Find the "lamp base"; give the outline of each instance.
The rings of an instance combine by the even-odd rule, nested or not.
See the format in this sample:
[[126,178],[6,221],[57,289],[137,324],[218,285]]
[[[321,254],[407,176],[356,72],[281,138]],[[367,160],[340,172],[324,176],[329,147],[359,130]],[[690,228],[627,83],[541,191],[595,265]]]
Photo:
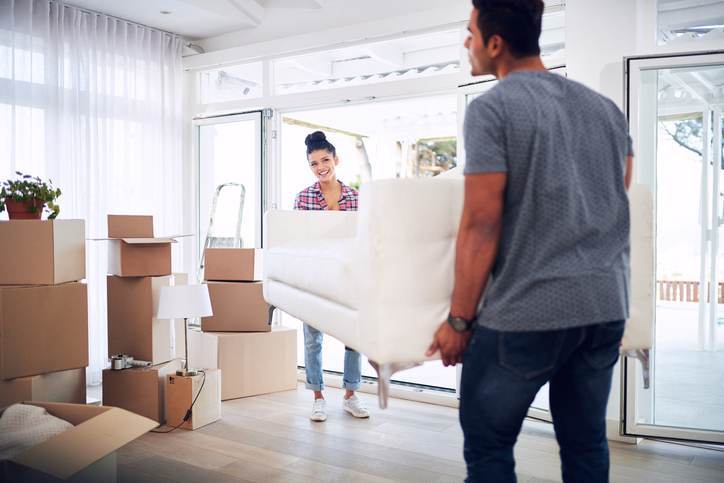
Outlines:
[[197,370],[193,369],[182,369],[176,371],[176,375],[178,376],[187,377],[192,377],[198,375],[199,373]]

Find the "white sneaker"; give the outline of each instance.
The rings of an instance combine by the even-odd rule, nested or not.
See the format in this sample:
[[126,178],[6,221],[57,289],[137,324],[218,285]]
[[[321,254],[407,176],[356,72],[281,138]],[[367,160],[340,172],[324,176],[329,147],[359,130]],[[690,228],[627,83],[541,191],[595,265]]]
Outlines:
[[343,409],[347,412],[353,416],[357,418],[367,418],[371,415],[357,395],[355,395],[347,399],[344,399],[343,405]]
[[327,419],[326,408],[326,400],[319,398],[321,399],[315,399],[313,406],[313,410],[310,416],[311,421],[323,422]]

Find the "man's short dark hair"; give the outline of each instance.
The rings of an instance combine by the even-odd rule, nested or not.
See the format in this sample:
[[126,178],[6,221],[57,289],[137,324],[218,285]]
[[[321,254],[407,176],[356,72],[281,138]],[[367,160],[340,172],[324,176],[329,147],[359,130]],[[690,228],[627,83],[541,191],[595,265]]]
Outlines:
[[543,0],[472,0],[473,5],[478,11],[478,20],[477,25],[482,34],[485,46],[493,35],[498,35],[504,39],[512,55],[517,58],[531,56],[540,54],[539,41],[544,4]]

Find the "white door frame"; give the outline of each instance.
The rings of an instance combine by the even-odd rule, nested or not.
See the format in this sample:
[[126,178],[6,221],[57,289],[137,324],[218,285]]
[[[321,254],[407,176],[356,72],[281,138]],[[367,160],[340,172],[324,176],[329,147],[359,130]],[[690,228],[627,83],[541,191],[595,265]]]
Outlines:
[[[724,65],[724,51],[709,51],[686,53],[628,57],[624,59],[625,93],[625,107],[635,155],[633,182],[648,186],[656,197],[656,147],[657,113],[641,103],[641,98],[656,96],[656,86],[649,82],[644,82],[646,76],[659,69]],[[623,432],[625,436],[662,438],[703,442],[724,443],[724,432],[648,424],[638,421],[650,419],[653,411],[653,386],[645,391],[642,387],[641,365],[625,356],[623,372],[624,397],[622,402],[623,422]],[[655,368],[655,350],[651,350],[650,379],[653,385]],[[702,171],[702,185],[708,184],[708,163],[702,163],[704,167]],[[713,204],[717,207],[712,214],[704,214],[704,218],[720,216],[718,203]],[[651,304],[655,304],[656,290]],[[716,311],[716,302],[711,310]],[[641,130],[642,124],[647,129]],[[654,257],[656,247],[654,242]],[[655,319],[650,322],[655,325]],[[654,116],[652,123],[650,117]]]
[[192,221],[196,229],[196,244],[193,256],[194,268],[198,269],[202,244],[200,239],[203,216],[200,209],[201,197],[200,183],[201,179],[200,172],[201,167],[200,150],[200,128],[204,126],[222,124],[243,121],[254,121],[259,135],[255,141],[256,149],[260,156],[260,163],[256,182],[260,192],[254,201],[256,211],[259,215],[260,223],[256,228],[255,246],[261,247],[262,240],[264,199],[266,199],[266,188],[264,184],[265,174],[265,131],[264,111],[259,110],[224,115],[194,118],[192,122],[193,158],[192,164],[194,172],[193,180],[194,196],[196,208],[196,219]]

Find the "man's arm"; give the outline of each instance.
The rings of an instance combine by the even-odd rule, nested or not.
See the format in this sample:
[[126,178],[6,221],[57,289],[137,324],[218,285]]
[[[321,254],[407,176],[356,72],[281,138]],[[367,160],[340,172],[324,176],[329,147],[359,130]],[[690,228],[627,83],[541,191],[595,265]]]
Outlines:
[[485,287],[497,253],[501,230],[505,187],[507,179],[506,173],[467,174],[465,181],[465,201],[456,243],[455,281],[451,304],[451,315],[471,319],[475,316],[479,300]]
[[[507,181],[507,173],[481,173],[465,175],[465,200],[456,245],[455,281],[451,304],[451,315],[471,319],[476,315],[478,303],[484,289],[497,254],[501,232],[505,188]],[[470,334],[456,332],[444,321],[437,332],[427,354],[431,355],[439,350],[444,364],[453,365],[460,361]]]

